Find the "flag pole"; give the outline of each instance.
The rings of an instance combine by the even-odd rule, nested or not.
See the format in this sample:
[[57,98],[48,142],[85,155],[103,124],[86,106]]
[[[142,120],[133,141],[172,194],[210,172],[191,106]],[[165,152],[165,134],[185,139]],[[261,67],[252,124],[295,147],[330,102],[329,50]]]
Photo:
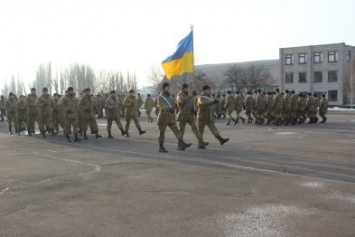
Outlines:
[[[194,80],[195,76],[194,78],[195,73],[195,69],[194,54],[195,54],[194,49],[194,40],[193,40],[192,44],[193,60],[192,59],[193,67],[193,71],[191,77],[192,75],[192,82],[194,87],[196,86]],[[190,24],[190,28],[192,33],[192,37],[193,35],[194,31],[193,33],[194,25],[192,24]],[[194,39],[194,37],[192,38]]]

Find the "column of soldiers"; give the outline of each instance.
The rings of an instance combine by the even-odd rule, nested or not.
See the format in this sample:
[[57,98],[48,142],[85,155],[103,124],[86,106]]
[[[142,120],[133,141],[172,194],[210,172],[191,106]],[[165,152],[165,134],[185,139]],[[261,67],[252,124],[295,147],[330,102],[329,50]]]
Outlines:
[[[148,93],[145,103],[132,89],[127,96],[117,96],[116,92],[112,91],[106,96],[103,106],[101,96],[94,97],[88,87],[77,98],[74,92],[74,88],[69,87],[63,96],[56,93],[50,95],[47,88],[43,88],[42,95],[38,96],[35,88],[31,88],[31,93],[27,96],[22,95],[18,98],[11,92],[7,101],[3,95],[0,102],[1,121],[6,115],[10,134],[14,131],[19,135],[27,129],[29,137],[35,133],[35,122],[37,122],[41,134],[44,139],[49,132],[53,137],[58,133],[61,126],[68,142],[71,142],[70,134],[74,134],[74,142],[81,141],[78,135],[82,135],[84,140],[88,140],[88,129],[90,128],[91,134],[95,134],[95,138],[101,138],[98,125],[95,116],[102,117],[104,108],[107,121],[107,128],[108,138],[113,138],[112,131],[112,123],[115,122],[120,131],[122,136],[129,136],[130,121],[133,120],[140,136],[144,134],[138,119],[140,108],[143,104],[146,111],[148,123],[154,122],[151,113],[156,106],[157,122],[160,132],[158,141],[160,152],[167,152],[164,146],[165,131],[168,126],[175,135],[178,141],[178,150],[184,150],[192,145],[183,141],[186,124],[190,126],[198,142],[198,148],[205,150],[209,143],[204,141],[203,137],[205,126],[209,128],[211,132],[222,145],[230,140],[221,137],[215,125],[215,119],[221,119],[227,114],[227,125],[231,125],[233,121],[235,126],[241,120],[244,124],[246,120],[240,114],[244,110],[247,117],[247,123],[251,123],[255,120],[255,124],[275,124],[276,126],[303,123],[309,118],[308,123],[318,123],[317,112],[322,119],[321,123],[325,123],[328,104],[324,94],[319,102],[315,94],[308,93],[307,99],[305,95],[286,90],[280,93],[279,89],[266,93],[258,90],[253,94],[249,91],[245,99],[239,91],[235,95],[229,90],[227,95],[215,96],[208,85],[203,86],[200,96],[195,93],[189,94],[188,85],[184,83],[181,90],[175,98],[169,93],[170,87],[169,83],[163,83],[162,91],[154,101]],[[124,127],[119,118],[124,115],[126,122]],[[236,117],[232,116],[235,110]]]
[[[319,102],[316,94],[308,93],[308,96],[301,94],[297,94],[293,91],[286,90],[280,93],[279,89],[277,89],[273,92],[261,92],[261,90],[257,90],[254,94],[248,92],[246,97],[242,98],[241,94],[238,90],[234,96],[229,90],[226,97],[224,94],[221,100],[219,94],[216,99],[220,102],[215,111],[215,116],[217,119],[221,119],[221,107],[227,115],[227,121],[226,125],[231,125],[231,121],[233,121],[235,126],[238,123],[240,118],[244,124],[245,120],[241,115],[243,108],[247,117],[247,123],[252,123],[255,119],[255,123],[259,125],[265,124],[275,124],[276,126],[301,124],[305,122],[307,118],[309,119],[308,124],[317,123],[318,121],[317,112],[322,119],[321,123],[325,123],[327,119],[326,115],[328,108],[328,102],[323,94]],[[232,116],[235,110],[237,117]],[[222,103],[223,107],[220,106]]]

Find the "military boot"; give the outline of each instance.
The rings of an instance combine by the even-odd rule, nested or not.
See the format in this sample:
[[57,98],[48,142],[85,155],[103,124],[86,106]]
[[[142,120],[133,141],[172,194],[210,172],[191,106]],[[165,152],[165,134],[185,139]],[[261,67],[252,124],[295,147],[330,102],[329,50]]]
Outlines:
[[58,134],[54,131],[53,127],[51,130],[51,134],[52,136],[56,136]]
[[74,134],[75,138],[74,137],[74,142],[78,142],[82,140],[78,138],[78,134]]
[[130,137],[128,131],[125,131],[125,133],[126,137]]
[[97,139],[98,138],[102,138],[102,135],[98,134],[98,132],[95,133],[95,138]]
[[317,118],[319,117],[315,117],[314,119],[314,123],[317,123],[319,119]]
[[230,121],[229,120],[226,124],[226,125],[230,125]]
[[12,131],[12,129],[9,129],[9,134],[13,134]]
[[285,121],[284,125],[288,126],[289,124],[289,119],[286,118]]
[[198,145],[199,150],[200,149],[206,149],[205,145],[200,143]]
[[88,140],[88,138],[86,132],[83,133],[83,138],[84,140]]
[[238,122],[239,124],[239,119],[238,117],[235,121],[234,119],[234,127]]
[[245,121],[245,120],[242,116],[241,119],[244,125]]
[[123,137],[126,133],[122,128],[121,128],[120,130]]
[[71,142],[69,135],[66,135],[67,141],[67,142]]
[[220,145],[222,145],[229,141],[229,138],[223,139],[225,138],[223,138],[219,135],[215,137],[220,141]]
[[322,121],[319,123],[325,123],[327,119],[327,117],[324,117]]
[[140,129],[139,130],[139,135],[141,135],[145,133],[146,133],[146,132]]
[[44,131],[45,132],[41,132],[43,138],[46,138],[46,132]]
[[111,131],[108,131],[108,138],[113,139],[114,138],[111,133]]
[[179,139],[178,142],[178,146],[177,150],[184,150],[192,145],[189,143],[190,144],[185,143],[182,139]]
[[163,144],[159,144],[159,152],[163,153],[167,153],[168,151],[164,148]]

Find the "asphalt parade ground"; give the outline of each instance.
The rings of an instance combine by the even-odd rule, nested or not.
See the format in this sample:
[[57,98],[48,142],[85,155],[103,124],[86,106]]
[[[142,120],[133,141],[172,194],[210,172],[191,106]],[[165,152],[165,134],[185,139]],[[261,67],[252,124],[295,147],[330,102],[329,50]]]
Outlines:
[[207,128],[204,139],[210,143],[206,150],[197,149],[197,141],[188,125],[186,129],[185,140],[193,145],[185,151],[177,151],[177,142],[171,131],[167,129],[165,146],[170,153],[159,153],[157,139],[159,133],[156,123],[147,123],[145,117],[140,118],[142,127],[147,133],[141,136],[131,122],[130,138],[122,137],[115,125],[113,132],[114,139],[107,139],[106,120],[98,119],[100,132],[104,137],[96,140],[93,134],[85,141],[68,143],[62,133],[54,137],[49,136],[45,139],[38,134],[31,137],[24,135],[9,135],[6,122],[0,122],[0,236],[145,236],[223,236],[227,237],[238,236],[355,236],[355,111],[329,111],[327,123],[276,127],[272,125],[239,124],[227,127],[222,119],[217,121],[217,127],[223,137],[229,137],[231,141],[221,146]]

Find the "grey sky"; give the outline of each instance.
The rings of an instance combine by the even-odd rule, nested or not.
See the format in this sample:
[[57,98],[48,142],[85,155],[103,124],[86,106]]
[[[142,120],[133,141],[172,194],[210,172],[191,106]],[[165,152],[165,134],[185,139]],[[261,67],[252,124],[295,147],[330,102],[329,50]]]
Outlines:
[[149,84],[145,77],[151,66],[159,66],[161,61],[173,52],[179,40],[189,34],[190,24],[194,24],[195,64],[234,62],[278,58],[278,48],[283,47],[344,42],[350,45],[355,45],[355,35],[353,31],[355,24],[354,10],[355,1],[347,0],[300,0],[296,1],[280,0],[250,0],[246,1],[232,0],[182,0],[176,1],[164,0],[12,0],[0,0],[0,88],[5,80],[9,80],[12,73],[20,73],[27,82],[33,80],[39,63],[51,61],[55,67],[63,67],[76,62],[89,64],[96,69],[131,71],[137,74],[140,85]]

